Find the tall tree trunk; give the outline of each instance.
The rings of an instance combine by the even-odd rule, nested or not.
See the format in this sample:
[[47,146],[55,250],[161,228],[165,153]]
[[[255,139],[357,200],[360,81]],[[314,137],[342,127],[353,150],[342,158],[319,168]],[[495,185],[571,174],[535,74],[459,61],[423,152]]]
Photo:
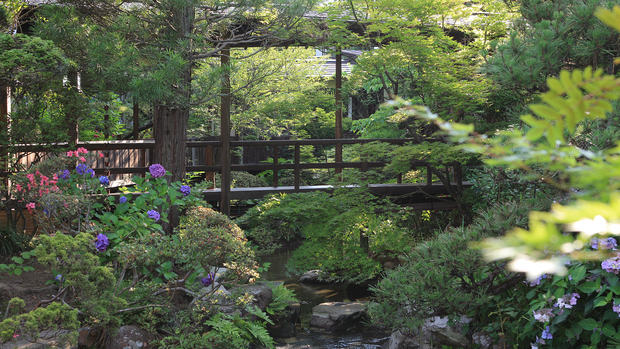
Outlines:
[[[162,165],[172,176],[168,179],[172,182],[183,180],[185,173],[185,156],[187,137],[186,131],[188,126],[189,110],[185,109],[172,108],[165,106],[155,106],[153,120],[153,136],[155,140],[155,144],[152,163],[157,163]],[[179,223],[179,211],[175,208],[168,212],[169,223],[161,224],[167,234],[171,234],[173,230]]]
[[[182,72],[181,83],[177,86],[171,86],[175,91],[178,97],[174,106],[168,105],[158,105],[154,107],[153,128],[153,136],[155,140],[155,146],[153,154],[153,162],[160,164],[173,175],[167,179],[171,182],[179,181],[185,178],[185,160],[190,99],[191,94],[192,56],[192,44],[191,39],[195,14],[194,6],[191,1],[182,1],[174,4],[171,10],[171,25],[168,29],[172,35],[177,37],[178,41],[187,43],[187,45],[177,45],[183,48],[183,54],[186,61],[186,65]],[[163,222],[162,227],[167,234],[171,234],[173,230],[179,223],[179,210],[174,205],[168,212],[168,223]]]

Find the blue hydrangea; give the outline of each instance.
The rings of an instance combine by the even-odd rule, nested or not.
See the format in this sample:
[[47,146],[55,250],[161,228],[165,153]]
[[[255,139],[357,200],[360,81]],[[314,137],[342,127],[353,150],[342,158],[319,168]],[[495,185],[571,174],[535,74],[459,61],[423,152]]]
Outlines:
[[110,182],[108,177],[106,176],[102,176],[98,178],[100,179],[99,180],[101,184],[106,186],[109,185]]
[[155,178],[163,177],[165,175],[166,171],[162,165],[158,164],[154,164],[154,165],[149,166],[149,171],[152,177]]
[[87,165],[81,163],[76,166],[76,172],[81,175],[84,175],[89,169]]
[[548,326],[546,326],[545,330],[543,330],[541,337],[543,339],[553,339],[553,335],[550,332],[550,327]]
[[95,241],[95,247],[101,252],[107,251],[106,250],[109,244],[109,240],[107,236],[101,233],[97,235],[97,239]]
[[91,178],[94,178],[95,174],[94,170],[90,168],[86,170],[86,172],[89,176],[90,175]]
[[158,221],[160,218],[160,213],[155,210],[149,210],[147,213],[149,218],[154,219],[156,221]]
[[60,172],[58,177],[63,180],[66,180],[70,178],[70,171],[67,169],[64,170]]
[[184,196],[188,196],[190,194],[191,190],[191,188],[187,185],[183,185],[180,187],[180,191],[183,195]]
[[119,200],[120,203],[123,204],[127,202],[127,198],[125,196],[121,196]]
[[210,286],[213,282],[215,277],[214,274],[215,273],[210,273],[205,277],[203,277],[201,281],[204,286],[206,287]]

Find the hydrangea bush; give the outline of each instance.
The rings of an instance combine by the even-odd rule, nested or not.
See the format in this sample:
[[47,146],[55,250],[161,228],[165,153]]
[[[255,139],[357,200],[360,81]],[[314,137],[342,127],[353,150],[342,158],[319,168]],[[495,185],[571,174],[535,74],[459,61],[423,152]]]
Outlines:
[[616,238],[595,238],[591,240],[589,250],[601,252],[601,256],[608,256],[602,261],[568,261],[569,274],[563,277],[548,275],[543,275],[532,281],[527,282],[526,287],[531,288],[525,296],[530,300],[528,313],[529,320],[523,327],[517,340],[521,342],[529,342],[532,348],[572,348],[585,346],[595,348],[602,344],[620,343],[620,292],[620,279],[617,275],[620,271],[620,266],[617,262],[619,257]]

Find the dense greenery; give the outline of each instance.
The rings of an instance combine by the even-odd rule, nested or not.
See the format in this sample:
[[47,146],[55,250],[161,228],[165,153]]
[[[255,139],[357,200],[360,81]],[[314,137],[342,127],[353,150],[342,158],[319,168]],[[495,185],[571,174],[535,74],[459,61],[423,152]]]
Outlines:
[[[58,292],[37,311],[20,314],[23,302],[11,299],[7,318],[0,324],[1,341],[11,341],[17,333],[33,337],[44,329],[54,329],[74,343],[77,327],[87,325],[107,331],[131,323],[164,335],[156,344],[163,348],[246,348],[252,345],[274,347],[265,327],[280,316],[293,296],[283,288],[273,290],[275,300],[266,312],[250,306],[251,297],[240,292],[223,295],[218,287],[250,282],[258,276],[255,255],[271,252],[284,241],[301,240],[287,268],[294,275],[318,268],[324,281],[363,281],[378,278],[370,311],[374,324],[413,333],[428,316],[474,317],[467,334],[482,330],[514,347],[595,348],[619,344],[620,288],[617,243],[607,235],[618,235],[618,136],[620,132],[620,81],[616,72],[620,10],[616,1],[537,0],[460,2],[451,0],[391,1],[334,1],[322,5],[327,21],[301,20],[302,14],[313,7],[313,1],[270,2],[146,1],[143,6],[121,6],[117,1],[65,1],[41,7],[33,36],[13,35],[11,17],[19,14],[20,1],[2,1],[0,20],[0,88],[10,87],[14,104],[10,115],[2,119],[1,160],[17,161],[9,146],[17,143],[69,141],[90,140],[125,131],[129,108],[140,103],[149,114],[140,121],[153,121],[158,148],[154,156],[171,166],[153,169],[118,196],[107,196],[107,178],[97,177],[86,166],[85,149],[53,157],[13,178],[6,196],[32,212],[43,234],[32,242],[20,236],[14,223],[2,232],[1,254],[21,253],[0,266],[0,273],[28,273],[30,256],[52,267]],[[303,172],[303,183],[332,183],[335,192],[272,196],[262,201],[235,222],[207,208],[183,180],[185,138],[221,135],[219,97],[232,99],[232,129],[243,140],[275,137],[332,138],[337,106],[321,70],[326,58],[315,58],[313,49],[266,47],[292,41],[321,45],[330,55],[344,49],[360,49],[342,92],[359,108],[344,127],[365,138],[414,138],[417,142],[397,147],[378,142],[344,147],[343,161],[388,161],[382,170],[346,170],[336,178],[328,171]],[[417,212],[393,204],[406,198],[377,198],[366,189],[372,183],[426,181],[421,166],[430,168],[430,179],[448,184],[447,165],[456,165],[473,185],[471,190],[449,187],[459,213]],[[275,174],[266,170],[257,176],[239,172],[232,186],[270,186]],[[302,163],[334,158],[333,149],[302,148]],[[171,206],[184,214],[176,230],[163,227],[172,217]],[[292,161],[290,149],[282,149],[280,162]],[[290,171],[280,172],[280,184],[290,184]],[[228,316],[221,309],[231,305],[240,311]],[[532,113],[515,118],[528,103]],[[221,67],[221,57],[231,58]]]

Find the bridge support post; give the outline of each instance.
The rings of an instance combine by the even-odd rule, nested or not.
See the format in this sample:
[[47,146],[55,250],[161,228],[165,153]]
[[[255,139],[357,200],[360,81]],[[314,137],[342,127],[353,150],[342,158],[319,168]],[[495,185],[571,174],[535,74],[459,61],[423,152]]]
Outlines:
[[[340,48],[337,48],[336,59],[335,86],[335,105],[336,109],[335,114],[335,139],[342,139],[342,103],[341,99],[342,71],[342,58]],[[342,162],[342,143],[336,144],[335,159],[336,164],[335,173],[338,174],[342,173],[342,168],[340,165]]]
[[230,105],[231,101],[230,94],[230,73],[228,69],[230,54],[230,48],[226,48],[221,51],[221,65],[224,69],[222,80],[221,109],[221,140],[222,144],[221,165],[221,193],[220,212],[230,217],[230,187],[231,177],[230,140]]

